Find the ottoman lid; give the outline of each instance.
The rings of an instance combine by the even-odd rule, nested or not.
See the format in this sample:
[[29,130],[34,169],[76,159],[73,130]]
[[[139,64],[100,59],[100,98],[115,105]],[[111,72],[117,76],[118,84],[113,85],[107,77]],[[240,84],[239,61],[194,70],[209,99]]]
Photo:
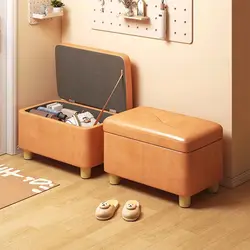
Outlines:
[[69,44],[60,44],[55,47],[55,62],[57,86],[58,94],[61,98],[71,102],[89,106],[95,108],[102,109],[112,91],[121,75],[121,71],[123,71],[123,75],[109,102],[105,110],[114,113],[118,113],[132,107],[132,89],[131,66],[129,57],[125,54],[107,51],[88,47]]
[[223,132],[221,125],[213,122],[202,119],[153,108],[141,106],[107,118],[104,122],[103,127],[104,131],[121,136],[148,143],[163,147],[182,152],[190,152],[205,146],[222,138]]

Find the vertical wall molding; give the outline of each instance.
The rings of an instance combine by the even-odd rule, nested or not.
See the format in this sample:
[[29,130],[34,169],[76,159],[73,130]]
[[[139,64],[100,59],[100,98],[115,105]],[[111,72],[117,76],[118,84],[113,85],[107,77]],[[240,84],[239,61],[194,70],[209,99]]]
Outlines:
[[7,45],[6,36],[7,29],[6,24],[6,8],[7,0],[5,0],[0,3],[0,102],[1,100],[0,107],[0,155],[5,154],[6,152],[6,138],[7,140],[6,131],[6,121],[5,123],[7,113],[6,112],[7,99],[6,96],[6,43]]
[[6,89],[7,95],[6,93],[7,98],[6,113],[7,111],[6,120],[7,149],[7,153],[12,155],[17,153],[17,148],[17,5],[17,0],[6,0],[7,8],[7,55],[7,59],[6,67],[7,65],[6,85],[7,83]]

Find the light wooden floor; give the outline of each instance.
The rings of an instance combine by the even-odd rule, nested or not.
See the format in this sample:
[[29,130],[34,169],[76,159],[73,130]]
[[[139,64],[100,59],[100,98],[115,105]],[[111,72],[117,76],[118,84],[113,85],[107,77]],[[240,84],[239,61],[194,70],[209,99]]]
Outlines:
[[[0,164],[4,163],[14,168],[20,169],[33,176],[39,176],[50,179],[60,184],[60,186],[4,209],[0,210],[0,250],[10,249],[17,250],[82,250],[86,249],[97,250],[106,249],[111,250],[126,249],[131,250],[135,249],[170,250],[178,249],[189,250],[213,249],[220,250],[241,249],[250,250],[250,183],[245,184],[233,190],[222,188],[216,196],[204,192],[194,197],[192,208],[186,209],[180,208],[177,203],[177,197],[167,193],[124,180],[120,186],[110,186],[101,166],[95,169],[93,179],[83,180],[79,177],[79,169],[36,156],[33,161],[26,161],[20,156],[0,156]],[[111,198],[117,198],[121,205],[115,217],[109,221],[103,222],[97,221],[94,216],[95,208],[100,202]],[[137,199],[142,205],[142,218],[137,222],[132,223],[126,222],[121,218],[121,211],[123,204],[129,199]],[[9,191],[1,189],[1,193]]]

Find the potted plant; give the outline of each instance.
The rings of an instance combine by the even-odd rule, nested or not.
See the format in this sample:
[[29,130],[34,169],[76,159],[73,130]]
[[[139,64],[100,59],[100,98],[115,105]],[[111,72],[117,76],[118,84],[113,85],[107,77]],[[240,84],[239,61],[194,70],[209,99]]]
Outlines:
[[123,4],[125,8],[125,15],[129,16],[133,16],[134,15],[133,8],[137,7],[137,2],[136,2],[133,0],[119,0],[119,2]]
[[53,8],[53,12],[61,12],[62,11],[62,7],[65,6],[63,2],[59,0],[51,0],[51,5]]

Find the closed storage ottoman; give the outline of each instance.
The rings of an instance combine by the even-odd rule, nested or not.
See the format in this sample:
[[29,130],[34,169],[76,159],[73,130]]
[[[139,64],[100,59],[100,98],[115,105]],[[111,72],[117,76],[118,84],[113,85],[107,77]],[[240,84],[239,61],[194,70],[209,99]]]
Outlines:
[[149,107],[138,107],[105,119],[103,126],[104,132],[104,168],[106,172],[110,174],[110,184],[118,184],[121,177],[175,194],[179,196],[179,205],[182,207],[189,207],[191,203],[191,197],[201,191],[208,188],[216,193],[223,173],[223,165],[222,144],[223,132],[222,127],[218,124],[210,121]]

